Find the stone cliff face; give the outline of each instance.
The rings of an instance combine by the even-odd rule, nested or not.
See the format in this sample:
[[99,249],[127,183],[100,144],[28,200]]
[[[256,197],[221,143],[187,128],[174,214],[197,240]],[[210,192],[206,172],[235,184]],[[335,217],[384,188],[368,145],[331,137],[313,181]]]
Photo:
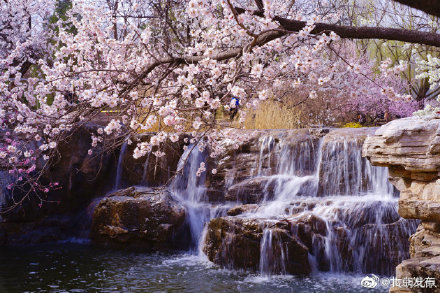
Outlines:
[[[390,122],[378,129],[374,135],[367,138],[363,146],[363,155],[367,157],[373,165],[389,167],[390,180],[400,191],[399,208],[398,213],[404,218],[422,220],[416,233],[410,237],[410,259],[403,261],[396,269],[397,278],[414,277],[434,277],[437,281],[437,288],[435,292],[440,292],[440,182],[440,119],[410,117]],[[402,289],[394,288],[396,292]]]

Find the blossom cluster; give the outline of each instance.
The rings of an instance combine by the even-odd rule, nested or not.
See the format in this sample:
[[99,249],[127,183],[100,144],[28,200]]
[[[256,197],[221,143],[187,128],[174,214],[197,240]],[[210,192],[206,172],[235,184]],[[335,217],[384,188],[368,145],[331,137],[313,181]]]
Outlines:
[[[290,13],[288,0],[263,0],[263,15],[255,13],[257,6],[242,7],[240,1],[210,0],[175,1],[165,15],[145,1],[121,1],[119,8],[106,6],[106,1],[88,1],[74,0],[65,17],[60,17],[53,23],[48,21],[48,15],[53,14],[57,1],[25,0],[12,0],[0,5],[1,26],[5,23],[12,23],[12,29],[0,28],[10,39],[5,42],[0,40],[0,119],[2,129],[10,133],[0,146],[0,158],[8,168],[19,174],[35,171],[35,161],[41,158],[43,169],[56,153],[57,146],[72,131],[89,121],[93,121],[105,113],[111,117],[109,122],[92,134],[92,145],[89,154],[94,155],[93,149],[109,139],[135,144],[133,156],[137,159],[151,153],[158,157],[164,156],[161,145],[178,141],[183,131],[189,133],[191,143],[197,143],[202,148],[210,147],[210,155],[214,157],[224,151],[225,141],[236,147],[247,139],[245,135],[226,129],[219,129],[217,116],[237,106],[230,99],[239,98],[239,124],[244,122],[247,109],[259,107],[261,101],[272,98],[277,89],[285,87],[308,90],[310,99],[315,99],[323,92],[330,92],[338,96],[350,91],[355,99],[368,95],[402,99],[402,95],[389,87],[381,93],[370,91],[370,84],[364,77],[371,68],[357,63],[349,66],[330,57],[329,45],[340,42],[339,36],[332,32],[312,34],[316,22],[336,16],[302,15],[300,10]],[[284,32],[274,16],[307,21],[299,32]],[[30,16],[32,20],[41,14],[31,30],[27,29],[23,20]],[[157,132],[146,142],[140,141],[139,134],[146,131]],[[400,68],[390,70],[384,65],[387,77],[391,79]],[[23,72],[26,63],[33,64],[33,71]],[[198,173],[206,171],[205,166],[200,166]],[[16,13],[8,12],[13,6]]]

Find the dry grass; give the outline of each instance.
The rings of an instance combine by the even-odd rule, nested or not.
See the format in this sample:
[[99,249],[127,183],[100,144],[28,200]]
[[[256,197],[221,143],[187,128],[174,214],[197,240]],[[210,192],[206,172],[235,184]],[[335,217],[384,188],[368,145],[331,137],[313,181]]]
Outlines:
[[274,101],[266,101],[261,104],[259,108],[255,110],[248,110],[246,118],[244,125],[246,129],[282,129],[299,128],[304,127],[301,121],[301,116],[302,110],[295,107],[291,107],[290,105]]
[[[281,91],[275,93],[275,97],[260,104],[259,108],[255,110],[251,109],[247,111],[246,119],[244,125],[246,129],[281,129],[304,128],[315,126],[340,126],[352,119],[352,113],[345,113],[341,111],[340,106],[335,103],[335,101],[329,93],[318,93],[317,98],[313,99],[308,98],[308,91],[304,90],[302,91],[298,90],[296,91],[290,90],[285,92]],[[238,127],[238,122],[234,121],[233,125]],[[336,120],[332,117],[339,117]]]

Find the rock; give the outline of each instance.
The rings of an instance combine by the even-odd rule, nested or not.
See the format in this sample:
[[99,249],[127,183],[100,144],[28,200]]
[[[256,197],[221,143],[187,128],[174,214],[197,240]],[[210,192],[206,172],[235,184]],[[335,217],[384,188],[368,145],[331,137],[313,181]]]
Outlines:
[[431,257],[440,256],[440,234],[426,229],[423,224],[418,227],[417,232],[410,237],[410,254],[412,258],[417,257]]
[[[182,135],[177,143],[164,143],[161,149],[166,155],[161,157],[157,157],[152,154],[148,154],[145,156],[138,159],[133,159],[133,151],[136,146],[135,144],[129,145],[123,155],[122,162],[122,167],[121,182],[123,186],[144,185],[155,187],[166,184],[170,178],[174,175],[179,161],[183,153],[184,139],[187,135]],[[141,141],[148,141],[149,139],[154,133],[147,133],[141,137]],[[158,147],[154,147],[152,152],[156,151]]]
[[101,200],[94,212],[93,217],[91,233],[92,242],[98,246],[135,249],[148,251],[155,250],[166,250],[177,247],[179,243],[176,238],[179,233],[184,228],[185,214],[185,209],[174,201],[168,191],[164,190],[159,190],[143,189],[131,187],[108,196]]
[[[258,271],[262,265],[265,269],[264,272],[277,273],[285,273],[301,275],[310,273],[310,266],[308,260],[308,249],[296,236],[290,233],[287,223],[279,222],[273,223],[273,222],[255,219],[249,219],[234,217],[225,217],[211,220],[208,225],[208,229],[203,250],[211,261],[223,267]],[[270,230],[272,237],[265,241],[271,241],[272,250],[261,252],[264,232],[265,227]],[[261,254],[264,258],[269,255],[271,259],[260,259]],[[284,254],[285,259],[281,258]]]
[[232,208],[227,211],[227,215],[230,216],[234,216],[241,215],[241,214],[254,212],[258,209],[258,205],[254,204],[247,204],[245,205],[240,205]]
[[224,192],[233,185],[257,176],[270,176],[276,174],[287,172],[281,163],[281,158],[289,160],[293,160],[302,167],[300,172],[313,173],[316,159],[314,149],[318,146],[319,139],[324,133],[317,133],[308,129],[295,129],[293,130],[261,130],[255,131],[253,137],[248,141],[240,146],[237,150],[233,150],[229,147],[213,161],[213,159],[209,160],[208,165],[217,168],[217,174],[207,174],[207,184],[213,189]]
[[[379,128],[374,135],[367,138],[363,146],[363,154],[371,161],[373,165],[388,166],[390,171],[390,181],[400,190],[399,213],[403,218],[423,220],[415,234],[410,237],[410,252],[411,258],[402,262],[396,269],[397,278],[412,277],[433,277],[440,280],[440,154],[440,120],[432,117],[409,117],[404,119],[395,120]],[[430,292],[440,292],[440,283],[437,289],[429,289]],[[393,288],[392,292],[402,292],[403,289]],[[415,289],[411,292],[429,292],[425,290]]]
[[439,233],[440,231],[440,223],[434,222],[422,222],[422,224],[423,228],[430,231]]
[[312,241],[314,237],[317,237],[317,235],[326,236],[327,234],[327,226],[326,221],[315,215],[311,213],[305,213],[305,214],[291,222],[290,223],[292,226],[295,225],[297,235],[308,248],[312,247]]
[[335,270],[352,271],[361,271],[365,273],[372,273],[392,275],[397,264],[409,256],[409,244],[407,240],[416,226],[415,221],[404,221],[398,217],[394,201],[386,202],[375,201],[371,202],[354,201],[321,200],[317,198],[297,202],[307,207],[293,216],[288,218],[289,228],[308,248],[311,257],[313,257],[318,269],[322,271],[328,271],[331,267]]
[[[104,194],[111,189],[109,182],[113,181],[113,170],[116,163],[113,154],[104,152],[96,157],[87,155],[91,145],[91,134],[97,130],[98,125],[92,124],[86,124],[79,128],[57,146],[58,153],[55,161],[41,179],[42,183],[59,182],[60,189],[52,190],[44,196],[42,206],[40,199],[32,194],[25,200],[9,212],[0,216],[0,233],[2,239],[0,245],[7,245],[28,244],[63,240],[73,237],[88,237],[82,234],[90,228],[90,219],[87,215],[86,210],[88,205],[97,195]],[[6,190],[7,178],[2,174],[6,171],[0,171],[0,204],[5,208],[13,205],[11,193]],[[13,196],[18,200],[23,195],[16,189]],[[37,167],[41,167],[42,161],[37,161]],[[101,152],[98,147],[96,153]]]
[[[31,196],[19,206],[9,213],[4,216],[4,220],[8,222],[25,222],[38,221],[45,217],[57,214],[64,214],[82,210],[98,194],[103,194],[109,190],[108,182],[113,179],[112,169],[114,162],[112,154],[104,153],[96,158],[88,155],[87,151],[91,146],[91,134],[96,130],[98,126],[93,124],[87,124],[78,129],[70,136],[60,143],[57,148],[59,153],[56,161],[43,176],[41,180],[43,184],[51,182],[58,182],[61,189],[53,190],[48,193],[42,206],[38,206],[41,202],[37,196]],[[12,205],[12,199],[8,196],[4,206]],[[16,191],[15,198],[20,198],[19,191]]]
[[[434,257],[415,257],[404,261],[396,267],[396,279],[413,278],[422,278],[423,282],[424,288],[411,288],[410,292],[431,292],[435,293],[440,292],[440,256]],[[432,286],[428,287],[426,282],[427,278],[431,278]],[[406,291],[392,291],[395,292],[408,292]]]
[[273,199],[274,193],[273,193],[276,182],[270,177],[263,176],[245,180],[230,187],[226,195],[225,196],[225,200],[230,201],[235,201],[240,202],[244,204],[255,204],[264,201]]
[[366,137],[370,134],[374,133],[375,128],[363,128],[359,129],[345,128],[333,130],[322,139],[321,162],[319,173],[319,177],[318,196],[349,195],[357,194],[368,191],[368,183],[370,179],[369,169],[366,165],[366,159],[362,159],[361,147]]
[[440,158],[439,154],[440,146],[440,133],[439,129],[440,123],[440,119],[429,119],[417,117],[409,117],[407,118],[395,120],[379,128],[373,136],[368,137],[363,148],[364,155],[369,158],[372,164],[386,166],[392,165],[397,166],[401,166],[407,171],[420,173],[427,172],[437,172],[440,167]]

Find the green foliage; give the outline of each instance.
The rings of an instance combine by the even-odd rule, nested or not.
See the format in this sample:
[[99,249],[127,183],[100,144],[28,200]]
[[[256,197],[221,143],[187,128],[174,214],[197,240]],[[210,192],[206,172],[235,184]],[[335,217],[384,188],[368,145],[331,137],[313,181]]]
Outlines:
[[[56,7],[53,15],[50,17],[49,22],[51,25],[55,24],[61,19],[64,23],[63,27],[66,28],[68,32],[75,34],[77,30],[76,29],[72,24],[72,23],[68,22],[68,14],[67,16],[68,11],[72,8],[72,1],[70,0],[58,0],[56,4]],[[59,27],[54,25],[53,30],[58,33],[59,31]]]

